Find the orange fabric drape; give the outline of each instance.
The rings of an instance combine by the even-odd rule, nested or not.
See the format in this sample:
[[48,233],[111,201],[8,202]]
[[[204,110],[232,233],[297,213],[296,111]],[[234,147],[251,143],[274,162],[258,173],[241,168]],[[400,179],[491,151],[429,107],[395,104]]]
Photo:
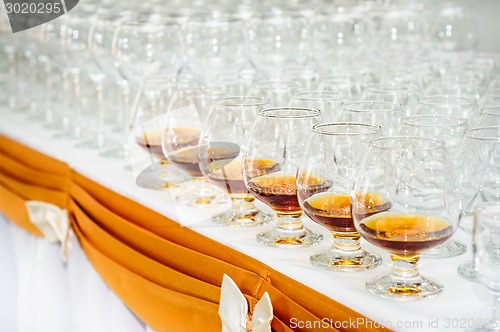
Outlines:
[[[261,262],[195,232],[144,206],[113,191],[72,170],[65,164],[0,135],[0,209],[8,218],[31,234],[41,236],[40,231],[30,223],[24,204],[26,200],[42,200],[68,209],[73,229],[85,253],[96,270],[108,285],[130,309],[154,329],[160,331],[221,331],[221,325],[217,311],[223,274],[227,274],[234,280],[250,303],[251,310],[263,293],[267,291],[273,304],[274,316],[272,327],[274,331],[292,331],[290,324],[293,318],[298,321],[319,322],[323,320],[346,321],[367,318],[347,307],[317,292],[274,270]],[[381,331],[377,324],[366,324],[365,331]],[[352,331],[348,326],[337,330]]]

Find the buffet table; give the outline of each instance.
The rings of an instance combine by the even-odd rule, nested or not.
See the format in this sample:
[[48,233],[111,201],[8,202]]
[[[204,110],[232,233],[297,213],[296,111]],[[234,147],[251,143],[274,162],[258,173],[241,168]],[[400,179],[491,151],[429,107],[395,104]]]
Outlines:
[[[7,331],[141,331],[149,329],[161,331],[221,331],[221,323],[217,313],[222,279],[225,273],[234,280],[248,300],[251,311],[265,291],[270,295],[274,312],[272,327],[275,331],[305,330],[381,331],[386,329],[400,331],[461,331],[489,318],[491,301],[488,291],[481,285],[461,279],[455,271],[458,265],[471,258],[470,248],[465,255],[447,259],[421,259],[421,274],[444,282],[446,291],[438,297],[420,302],[400,302],[378,298],[364,290],[364,281],[390,271],[390,260],[387,254],[364,242],[364,248],[381,253],[384,265],[369,272],[341,273],[320,270],[311,266],[308,259],[311,254],[324,250],[331,245],[331,237],[326,230],[303,217],[307,226],[324,234],[325,240],[317,247],[302,249],[285,249],[264,247],[256,243],[255,234],[267,226],[251,228],[226,228],[212,224],[208,216],[222,209],[182,208],[174,204],[175,189],[147,190],[135,186],[134,173],[140,165],[135,157],[131,163],[100,157],[96,151],[75,148],[75,142],[61,139],[37,123],[26,121],[26,115],[0,109],[0,212],[0,264],[6,272],[0,274],[0,329]],[[74,235],[67,264],[60,259],[58,244],[49,244],[34,225],[30,223],[25,207],[26,200],[46,201],[68,210]],[[458,229],[453,238],[469,245],[471,237]]]

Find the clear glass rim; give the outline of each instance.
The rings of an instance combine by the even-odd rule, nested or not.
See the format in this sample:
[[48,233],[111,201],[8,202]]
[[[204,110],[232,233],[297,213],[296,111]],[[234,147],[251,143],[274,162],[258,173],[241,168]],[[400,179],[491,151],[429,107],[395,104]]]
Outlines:
[[257,89],[269,89],[269,88],[282,90],[283,89],[292,88],[298,89],[300,86],[298,82],[291,80],[263,80],[261,81],[257,81],[253,86]]
[[[465,131],[464,135],[469,138],[480,140],[482,140],[495,141],[500,142],[500,126],[485,126],[483,127],[478,127],[469,129]],[[483,136],[482,133],[488,133],[488,135]],[[489,135],[489,133],[493,133],[497,135]]]
[[[423,97],[419,100],[418,104],[422,105],[431,106],[444,107],[449,108],[458,107],[469,106],[476,107],[476,99],[472,98],[460,96],[446,95],[429,95]],[[446,100],[446,103],[441,103],[437,100]],[[455,101],[454,103],[450,103],[447,101]]]
[[342,73],[335,75],[329,74],[320,78],[319,81],[325,83],[325,82],[342,83],[368,83],[372,82],[368,75],[367,75],[363,73]]
[[[450,116],[442,115],[436,115],[425,114],[421,115],[415,115],[401,118],[401,124],[410,126],[423,127],[455,127],[453,128],[465,127],[467,130],[469,121],[466,118]],[[421,119],[442,119],[442,122],[432,124],[424,123],[414,123]]]
[[[380,150],[402,150],[421,151],[441,149],[445,149],[445,144],[442,140],[418,136],[393,136],[387,137],[374,138],[370,143],[370,146]],[[397,142],[409,143],[402,145],[395,145],[396,141]],[[418,146],[409,144],[414,143],[420,144]]]
[[195,86],[191,86],[189,87],[184,87],[174,91],[174,95],[179,94],[185,96],[212,96],[220,98],[221,97],[227,94],[230,91],[226,88],[222,87],[217,87]]
[[474,210],[475,214],[481,213],[489,210],[492,209],[495,211],[500,212],[500,202],[498,201],[490,201],[488,202],[484,202],[480,203],[476,206]]
[[404,84],[403,84],[378,83],[380,84],[376,84],[370,85],[366,87],[366,91],[371,92],[378,92],[385,93],[396,92],[417,93],[420,89],[417,85],[412,83]]
[[484,97],[492,97],[490,96],[496,97],[500,97],[500,88],[494,88],[487,90],[485,94],[484,93]]
[[144,28],[146,29],[151,26],[156,27],[174,27],[180,31],[181,29],[179,23],[171,19],[167,18],[163,18],[156,16],[152,13],[141,13],[134,15],[126,16],[121,22],[121,26],[126,27],[131,27]]
[[259,111],[259,115],[265,117],[271,118],[294,119],[313,118],[317,117],[321,115],[321,111],[319,109],[302,107],[273,107],[271,108],[266,108]]
[[[386,101],[372,100],[367,100],[365,101],[358,101],[345,103],[342,107],[342,111],[357,112],[400,112],[401,110],[400,105]],[[380,109],[375,109],[372,107],[367,106],[370,105],[384,105],[387,107]],[[359,105],[368,105],[365,107],[355,107]]]
[[496,105],[498,106],[491,106],[485,107],[481,110],[481,114],[492,115],[500,116],[500,105]]
[[214,100],[214,104],[220,106],[234,107],[253,106],[253,107],[258,106],[263,106],[269,103],[269,99],[264,97],[254,96],[229,96],[225,97],[219,97]]
[[[373,135],[377,134],[381,132],[381,126],[374,124],[363,123],[353,122],[332,122],[328,123],[322,123],[312,126],[312,132],[324,135],[337,136],[350,136]],[[360,129],[370,129],[372,130],[361,131],[363,130],[353,131],[331,131],[327,128],[346,128],[348,127]]]
[[243,20],[234,13],[221,13],[208,11],[204,12],[195,13],[194,15],[190,15],[186,23],[186,27],[193,23],[200,23],[205,24],[209,27],[220,26],[231,23],[239,23],[243,24]]
[[321,91],[304,91],[296,93],[293,98],[298,100],[305,101],[311,100],[314,101],[337,101],[342,100],[346,98],[346,94],[341,91],[332,91],[325,90]]

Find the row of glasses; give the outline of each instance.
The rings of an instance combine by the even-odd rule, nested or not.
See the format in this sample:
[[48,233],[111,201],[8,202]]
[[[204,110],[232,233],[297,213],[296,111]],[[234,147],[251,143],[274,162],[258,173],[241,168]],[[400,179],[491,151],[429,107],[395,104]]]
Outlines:
[[[118,67],[118,81],[127,80],[127,85],[139,90],[129,114],[123,115],[123,127],[134,129],[134,140],[154,154],[160,165],[170,163],[183,172],[181,176],[163,178],[164,185],[177,182],[181,178],[195,179],[197,190],[187,190],[177,200],[188,206],[196,206],[220,202],[205,185],[207,179],[229,193],[235,208],[230,212],[212,218],[222,224],[249,225],[267,223],[271,218],[267,213],[256,210],[252,196],[271,206],[278,214],[278,228],[257,235],[260,243],[275,246],[297,247],[317,244],[322,236],[304,228],[300,219],[302,209],[314,220],[316,210],[346,211],[345,205],[348,198],[369,210],[372,216],[405,212],[417,220],[396,231],[409,235],[422,224],[408,206],[401,207],[395,203],[401,198],[392,192],[380,194],[376,190],[345,198],[347,185],[364,166],[350,148],[358,138],[368,149],[368,136],[378,136],[377,129],[386,135],[394,136],[404,115],[409,116],[417,98],[417,90],[427,85],[427,78],[419,77],[418,89],[401,89],[407,82],[399,81],[388,89],[380,84],[375,88],[362,87],[363,92],[349,80],[317,92],[296,93],[292,99],[273,88],[268,101],[259,96],[251,97],[227,97],[223,94],[210,95],[206,86],[202,94],[178,87],[178,74],[189,73],[198,81],[211,84],[218,81],[217,75],[225,73],[226,65],[231,76],[246,69],[242,49],[234,41],[241,37],[240,18],[226,18],[191,12],[192,20],[184,20],[180,30],[179,22],[166,22],[156,15],[122,17],[117,24],[110,18],[112,36],[110,60]],[[250,62],[264,76],[281,78],[298,66],[308,69],[315,55],[307,54],[307,20],[289,12],[276,10],[270,15],[255,15],[249,20]],[[304,150],[316,156],[314,149],[322,144],[306,143],[312,127],[320,121],[319,110],[310,110],[316,106],[330,122],[339,119],[350,123],[315,126],[312,134],[316,142],[337,141],[338,149],[329,150],[325,147],[323,158],[333,158],[338,174],[350,174],[339,184],[340,177],[332,178],[307,169],[318,165],[302,165]],[[403,21],[393,12],[383,16],[379,31],[386,31],[385,27],[399,27],[392,33],[388,49],[400,50],[422,36],[419,24],[406,31],[397,23]],[[64,29],[69,52],[86,58],[103,36],[94,35],[94,43],[80,47],[79,40],[87,31],[76,29],[79,21],[71,19]],[[335,35],[338,49],[332,50],[341,61],[352,47],[346,37],[361,15],[340,11],[333,19],[347,29]],[[390,138],[397,146],[370,146],[370,150],[398,150],[395,156],[387,153],[387,159],[399,167],[397,160],[405,160],[405,168],[410,162],[402,157],[414,148],[401,138]],[[75,69],[73,64],[66,64],[65,72],[77,102],[83,102],[80,89],[81,68]],[[453,220],[449,226],[429,235],[436,240],[429,242],[420,228],[418,235],[423,238],[418,245],[427,248],[445,240],[456,228]],[[408,252],[417,257],[422,248],[413,249],[398,236],[387,241],[397,247],[395,256],[406,258]],[[96,75],[96,101],[99,124],[103,121],[102,72]],[[362,217],[357,221],[347,220],[345,236],[359,241]],[[421,188],[410,182],[406,184],[410,193],[441,190],[439,181],[431,188]],[[184,60],[182,28],[189,32],[186,68],[180,70]],[[338,250],[360,248],[346,240],[334,242]],[[404,18],[413,17],[417,8],[399,8]],[[342,94],[359,97],[365,101],[357,103],[347,103]],[[317,209],[314,198],[326,198],[326,205]],[[338,201],[334,190],[342,186],[344,197]],[[448,223],[448,215],[442,215],[436,225]],[[354,30],[356,42],[362,41],[361,30]],[[92,16],[90,28],[97,27],[98,16]],[[376,255],[371,255],[372,267],[380,263]],[[429,286],[430,293],[421,297],[431,296],[440,289]],[[137,179],[138,185],[145,178],[152,179],[142,173]],[[433,169],[423,169],[422,174],[429,172],[435,178]],[[334,236],[338,241],[342,236],[337,228]],[[355,132],[365,127],[375,132]],[[403,168],[402,173],[413,174],[413,170]],[[255,121],[256,127],[251,134],[248,130]],[[433,159],[440,159],[440,155],[428,153]],[[342,86],[341,92],[327,91]],[[367,231],[360,235],[377,237]],[[364,119],[353,114],[366,114]],[[424,144],[415,139],[411,144]],[[91,75],[94,69],[84,68]],[[230,22],[232,27],[220,27]],[[202,75],[205,68],[210,75]],[[382,97],[388,90],[389,98]],[[379,171],[389,172],[381,166]],[[326,266],[336,266],[330,262]]]

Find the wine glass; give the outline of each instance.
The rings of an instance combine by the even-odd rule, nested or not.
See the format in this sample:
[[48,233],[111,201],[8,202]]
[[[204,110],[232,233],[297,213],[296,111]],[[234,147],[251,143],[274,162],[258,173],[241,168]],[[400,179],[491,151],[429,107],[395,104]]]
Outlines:
[[[164,117],[162,133],[162,152],[174,166],[191,176],[192,180],[181,187],[181,192],[175,198],[178,204],[189,207],[198,207],[225,204],[230,200],[226,193],[209,183],[200,168],[199,160],[200,142],[200,136],[206,123],[208,113],[214,100],[227,94],[227,89],[215,87],[191,87],[177,89],[174,93]],[[239,147],[228,143],[229,149],[220,149],[213,158],[220,159],[235,159],[239,153]]]
[[466,118],[471,124],[474,123],[478,115],[477,103],[473,98],[463,97],[452,95],[430,95],[421,98],[411,115],[440,115]]
[[315,61],[316,66],[323,72],[331,72],[339,68],[343,68],[346,64],[350,65],[360,61],[363,54],[363,48],[368,40],[363,40],[368,30],[366,19],[355,8],[340,7],[324,12],[320,12],[311,19],[311,56]]
[[[403,118],[401,124],[400,134],[406,136],[416,136],[437,138],[444,141],[454,172],[457,173],[459,170],[461,159],[460,149],[462,144],[464,134],[468,127],[468,121],[464,118],[447,116],[433,115],[418,115]],[[466,252],[466,246],[459,242],[450,240],[425,252],[422,256],[433,258],[441,258],[458,256]]]
[[493,303],[493,311],[491,319],[484,325],[475,329],[474,331],[488,332],[489,331],[494,332],[500,330],[500,202],[494,202],[481,204],[476,207],[474,215],[473,248],[475,270],[477,274],[478,280],[486,286],[494,296]]
[[131,112],[130,97],[130,87],[127,81],[120,73],[115,65],[113,54],[113,38],[116,30],[121,23],[128,14],[127,12],[117,12],[111,11],[98,14],[91,27],[89,35],[89,49],[92,59],[99,68],[105,73],[106,77],[108,92],[106,95],[106,102],[105,106],[108,114],[108,118],[113,126],[109,131],[114,134],[114,139],[117,143],[111,145],[110,148],[99,154],[106,158],[121,158],[126,159],[129,155],[129,148],[126,138],[129,134],[130,128],[130,116]]
[[[243,177],[247,188],[255,197],[273,209],[277,213],[278,225],[269,230],[257,234],[258,243],[269,246],[280,247],[303,247],[315,245],[321,241],[323,236],[305,228],[301,220],[302,211],[298,201],[296,189],[296,174],[305,148],[306,140],[311,132],[311,128],[320,121],[321,112],[316,109],[297,107],[276,107],[259,110],[259,116],[254,125],[243,155]],[[310,186],[315,186],[317,192],[326,191],[328,187],[328,182],[320,176],[311,180]],[[271,170],[267,167],[271,161],[276,165]],[[265,163],[256,162],[260,160],[269,160]]]
[[136,15],[132,15],[125,17],[115,30],[112,43],[112,51],[116,66],[121,74],[132,84],[141,84],[151,77],[175,77],[182,66],[184,46],[181,29],[177,22],[142,13]]
[[444,76],[439,79],[432,82],[429,85],[426,89],[424,94],[428,96],[439,95],[446,95],[455,96],[474,99],[477,103],[481,98],[481,96],[486,92],[486,87],[482,79],[478,78],[473,74],[465,74],[461,73],[456,76],[449,74],[451,76]]
[[[464,134],[464,140],[461,151],[462,155],[462,164],[460,169],[459,180],[463,205],[463,210],[461,216],[460,228],[467,233],[472,234],[474,209],[479,205],[486,202],[500,202],[500,126],[490,126],[488,127],[480,127],[468,129]],[[458,265],[458,274],[462,277],[468,280],[476,280],[476,274],[472,260]]]
[[[390,274],[367,281],[366,288],[372,293],[382,297],[404,301],[424,299],[438,295],[445,288],[442,284],[420,275],[417,265],[422,252],[443,243],[449,239],[458,227],[458,222],[461,209],[461,203],[451,165],[448,159],[443,141],[428,138],[407,136],[376,138],[371,143],[364,163],[359,172],[351,194],[352,214],[356,229],[367,241],[380,248],[390,252],[393,263],[393,268]],[[378,203],[366,199],[367,195],[376,195],[388,204],[383,212],[379,212]]]
[[333,75],[322,76],[319,81],[319,89],[323,91],[336,91],[340,90],[346,94],[346,100],[351,101],[355,101],[360,99],[366,87],[370,84],[372,84],[372,79],[369,75],[361,73],[344,73],[336,73]]
[[371,101],[363,101],[349,102],[344,104],[339,117],[339,121],[348,122],[366,123],[375,124],[381,126],[382,134],[386,136],[391,136],[396,135],[399,128],[401,119],[404,115],[401,111],[400,105],[389,102],[383,101],[369,100]]
[[[218,224],[229,226],[251,226],[268,223],[273,220],[273,216],[257,209],[254,204],[254,196],[250,194],[243,181],[242,168],[242,150],[248,139],[250,131],[259,111],[269,105],[269,101],[263,97],[243,96],[229,96],[215,99],[207,118],[207,122],[200,139],[199,159],[200,169],[207,178],[209,182],[228,193],[232,201],[232,208],[228,211],[213,216],[211,220]],[[278,166],[273,160],[254,160],[253,162],[264,165],[263,170],[266,174]]]
[[293,97],[302,87],[300,81],[295,81],[285,80],[279,79],[281,80],[262,80],[255,82],[252,86],[250,90],[251,95],[261,96],[266,98],[270,101],[271,107],[275,107],[288,106],[290,102]]
[[413,109],[418,102],[420,95],[420,90],[417,85],[409,83],[401,83],[382,83],[376,84],[366,87],[362,95],[362,100],[368,100],[366,101],[374,100],[385,101],[400,105],[401,111],[405,117],[406,116],[410,115]]
[[259,73],[271,79],[277,79],[281,77],[287,68],[304,65],[308,57],[308,53],[307,33],[305,33],[307,25],[307,18],[284,11],[278,11],[266,10],[264,11],[259,11],[246,22],[247,32],[247,40],[249,60]]
[[431,36],[433,40],[433,45],[438,49],[444,51],[465,51],[474,49],[478,41],[478,25],[470,11],[463,3],[458,4],[453,2],[444,2],[439,4],[436,12],[436,16],[431,25]]
[[[172,96],[175,86],[175,82],[167,78],[151,78],[145,82],[137,97],[133,106],[133,110],[134,118],[131,122],[131,127],[128,141],[128,145],[141,147],[141,153],[137,153],[138,150],[131,147],[129,157],[133,171],[139,167],[141,168],[136,177],[136,185],[142,188],[149,189],[161,189],[168,188],[182,181],[186,181],[190,177],[184,176],[179,172],[175,172],[175,168],[170,165],[163,152],[162,147],[162,134],[164,123],[164,115],[169,108]],[[195,132],[192,136],[187,135],[184,139],[188,142],[199,139],[199,132]],[[147,156],[144,155],[143,151],[147,151]]]
[[245,34],[244,21],[237,16],[226,13],[201,13],[190,16],[183,26],[183,31],[185,36],[187,52],[186,69],[193,75],[194,79],[205,84],[213,84],[217,75],[226,74],[237,74],[243,68],[247,61],[245,50]]
[[500,88],[497,88],[493,89],[487,90],[485,94],[481,96],[479,103],[481,108],[496,106],[500,106]]
[[[297,173],[297,193],[300,205],[307,216],[315,222],[327,228],[333,234],[333,246],[326,251],[310,257],[310,261],[314,266],[324,269],[336,271],[359,271],[371,269],[381,264],[382,260],[378,254],[369,253],[361,248],[359,234],[354,227],[350,210],[350,196],[356,172],[360,167],[364,154],[359,152],[366,150],[371,140],[380,136],[380,126],[360,123],[324,123],[316,125],[312,128],[313,134],[308,143],[305,154]],[[314,180],[319,178],[325,179],[327,183],[326,188],[319,192]],[[380,211],[389,206],[381,200],[378,206]],[[371,194],[366,200],[378,201],[379,197]]]
[[484,107],[481,111],[476,125],[477,127],[492,126],[500,126],[500,102],[498,106]]
[[337,121],[341,110],[341,107],[345,100],[346,96],[344,92],[340,91],[302,91],[295,94],[290,101],[290,106],[295,106],[312,108],[321,109],[323,120],[330,122]]
[[464,202],[463,213],[463,218],[460,227],[468,233],[472,233],[472,220],[468,216],[472,217],[476,206],[480,203],[490,201],[500,201],[500,126],[490,126],[488,127],[479,127],[468,129],[464,134],[464,140],[462,148],[462,167],[459,179]]

